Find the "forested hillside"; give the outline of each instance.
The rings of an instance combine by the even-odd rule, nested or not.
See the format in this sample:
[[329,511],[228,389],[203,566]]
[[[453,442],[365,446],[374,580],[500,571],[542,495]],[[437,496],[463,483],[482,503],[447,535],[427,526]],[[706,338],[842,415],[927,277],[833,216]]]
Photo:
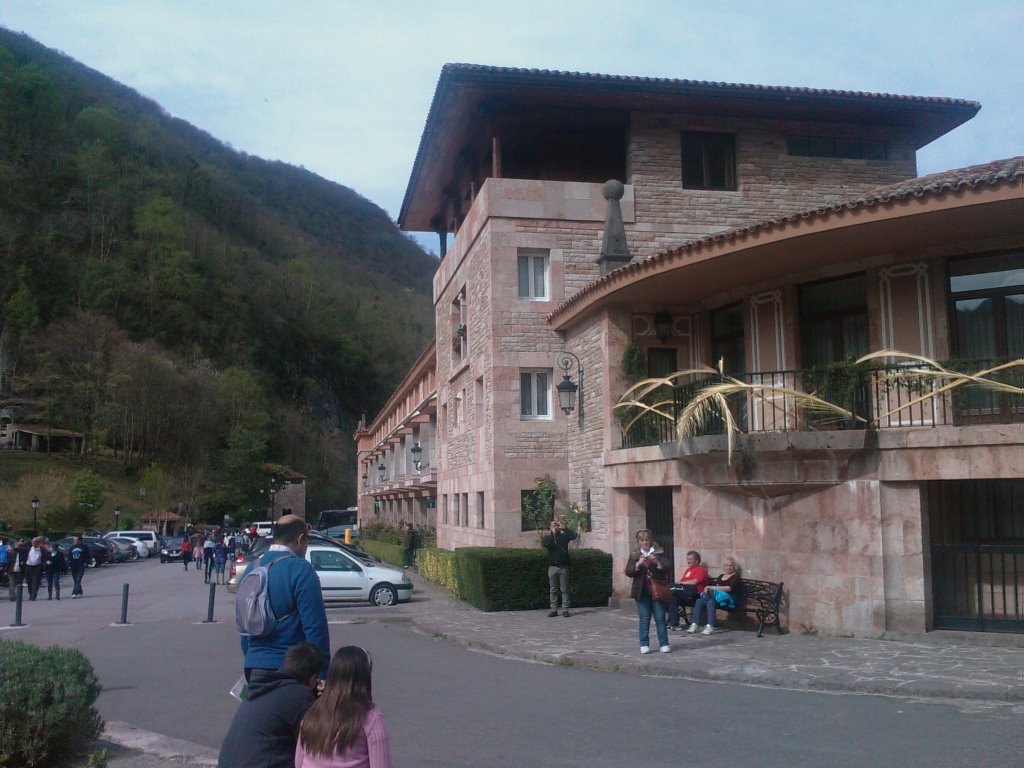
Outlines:
[[374,413],[433,333],[429,282],[437,261],[397,229],[385,212],[353,191],[295,167],[239,153],[116,82],[22,36],[0,29],[0,406],[14,404],[35,421],[86,432],[95,450],[119,455],[129,473],[157,466],[177,486],[180,498],[203,517],[237,513],[258,502],[268,462],[283,464],[309,475],[314,507],[353,502],[351,435],[360,412]]

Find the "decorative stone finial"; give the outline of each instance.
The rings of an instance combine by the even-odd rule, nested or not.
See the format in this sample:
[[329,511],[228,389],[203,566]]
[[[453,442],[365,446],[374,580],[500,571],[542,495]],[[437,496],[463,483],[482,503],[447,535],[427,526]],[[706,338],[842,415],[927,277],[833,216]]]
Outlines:
[[608,202],[601,250],[598,262],[601,266],[602,276],[628,263],[631,258],[629,252],[621,209],[620,202],[625,190],[623,183],[617,180],[613,179],[606,182],[603,187],[603,195]]

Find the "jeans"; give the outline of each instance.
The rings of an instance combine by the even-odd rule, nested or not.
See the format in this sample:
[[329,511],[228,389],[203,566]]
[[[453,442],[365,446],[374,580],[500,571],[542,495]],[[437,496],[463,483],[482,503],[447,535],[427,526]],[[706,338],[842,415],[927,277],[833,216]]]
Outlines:
[[84,569],[72,569],[71,573],[73,580],[73,585],[72,596],[79,595],[83,595],[82,580],[84,573]]
[[61,572],[58,570],[51,570],[47,572],[47,584],[48,598],[52,598],[55,591],[58,601],[60,598],[60,586]]
[[212,556],[208,557],[204,557],[204,580],[209,583],[214,564]]
[[42,565],[25,565],[25,577],[29,595],[29,600],[36,600],[40,586],[43,573],[42,569]]
[[568,610],[570,606],[569,587],[569,566],[558,566],[548,565],[549,595],[550,606],[552,610],[558,610],[558,605],[559,591],[561,592],[562,610]]
[[702,611],[707,613],[707,619],[706,623],[710,626],[715,627],[715,613],[717,609],[717,604],[713,597],[700,596],[695,603],[692,619],[694,624],[699,624],[703,623],[701,620]]
[[653,600],[648,590],[645,586],[636,602],[639,621],[639,638],[641,646],[649,646],[649,632],[652,613],[655,623],[657,636],[660,646],[665,646],[669,644],[666,622],[666,605]]

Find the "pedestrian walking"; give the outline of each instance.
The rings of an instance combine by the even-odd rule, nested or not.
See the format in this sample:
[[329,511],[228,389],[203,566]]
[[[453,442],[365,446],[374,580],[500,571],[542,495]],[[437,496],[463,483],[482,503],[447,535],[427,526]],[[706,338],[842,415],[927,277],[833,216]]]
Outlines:
[[83,597],[84,593],[82,586],[82,581],[87,565],[91,558],[91,554],[87,546],[85,545],[81,536],[77,536],[71,549],[68,555],[68,563],[73,582],[72,599],[77,599]]
[[323,693],[310,707],[302,721],[297,748],[294,757],[294,768],[392,768],[388,730],[381,712],[374,704],[372,697],[372,662],[367,651],[358,646],[347,646],[339,649],[332,657]]
[[186,535],[182,540],[181,544],[182,560],[184,566],[184,570],[188,572],[188,566],[192,559],[192,545],[189,537]]
[[226,563],[228,556],[228,548],[222,540],[214,546],[212,559],[214,564],[214,570],[217,584],[225,584],[225,573]]
[[550,606],[549,617],[554,617],[558,616],[559,592],[561,595],[562,616],[570,617],[569,570],[569,543],[578,537],[576,533],[565,528],[558,519],[551,521],[548,534],[543,537],[542,544],[548,553],[549,602]]
[[191,541],[191,548],[197,572],[202,572],[204,555],[203,540],[203,536],[200,534],[196,534]]
[[8,585],[10,601],[15,602],[17,593],[17,587],[24,583],[25,573],[25,563],[28,554],[29,548],[24,539],[18,539],[9,554],[9,578]]
[[202,545],[204,568],[204,583],[210,583],[214,567],[214,552],[216,544],[212,535],[208,535]]
[[671,651],[666,624],[667,603],[672,597],[669,581],[671,567],[663,549],[654,542],[650,530],[642,529],[636,533],[637,546],[630,554],[624,573],[632,579],[631,597],[636,601],[639,624],[640,653],[645,654],[650,653],[649,632],[652,615],[654,619],[661,652],[667,653]]
[[414,562],[414,557],[416,546],[416,533],[411,523],[407,522],[405,525],[405,529],[403,541],[403,564],[406,569],[413,566]]
[[25,563],[25,581],[28,589],[30,601],[36,601],[43,574],[44,546],[42,537],[38,536],[32,539]]
[[7,581],[8,573],[8,565],[10,557],[11,546],[5,539],[0,542],[0,586],[4,585]]
[[44,561],[48,599],[52,600],[55,594],[57,600],[60,600],[60,594],[61,578],[67,569],[66,560],[63,551],[59,545],[54,545],[53,549],[49,551],[48,555]]

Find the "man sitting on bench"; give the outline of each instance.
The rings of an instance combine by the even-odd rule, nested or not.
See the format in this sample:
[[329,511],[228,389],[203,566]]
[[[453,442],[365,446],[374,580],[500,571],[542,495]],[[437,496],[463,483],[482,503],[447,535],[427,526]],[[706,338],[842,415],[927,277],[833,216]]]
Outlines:
[[680,577],[679,584],[672,584],[672,590],[675,600],[669,604],[669,614],[668,618],[669,628],[674,631],[680,631],[684,629],[680,622],[679,606],[693,607],[697,599],[701,595],[709,580],[707,569],[701,564],[701,556],[699,552],[692,550],[686,553],[687,566]]

